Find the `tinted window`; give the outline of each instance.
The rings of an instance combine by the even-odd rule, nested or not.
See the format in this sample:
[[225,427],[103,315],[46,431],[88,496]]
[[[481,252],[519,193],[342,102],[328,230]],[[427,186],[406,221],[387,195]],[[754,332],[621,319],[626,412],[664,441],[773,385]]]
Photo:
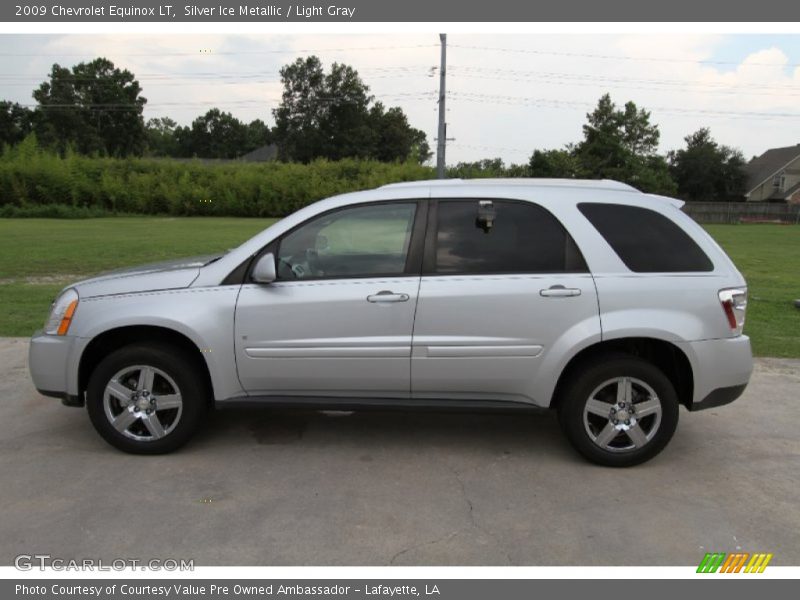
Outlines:
[[704,272],[713,270],[713,264],[692,238],[670,219],[652,210],[634,206],[605,204],[585,203],[577,205],[579,209],[594,226],[630,270],[636,272]]
[[[438,206],[434,272],[445,274],[460,273],[525,273],[586,272],[586,266],[576,246],[561,224],[549,212],[538,206],[525,202],[493,201],[481,209],[481,201],[440,201]],[[487,209],[494,217],[491,227],[487,227],[484,219]]]
[[416,203],[389,203],[344,209],[320,216],[304,224],[287,235],[281,240],[278,252],[278,278],[287,280],[338,277],[342,278],[404,274],[416,208]]

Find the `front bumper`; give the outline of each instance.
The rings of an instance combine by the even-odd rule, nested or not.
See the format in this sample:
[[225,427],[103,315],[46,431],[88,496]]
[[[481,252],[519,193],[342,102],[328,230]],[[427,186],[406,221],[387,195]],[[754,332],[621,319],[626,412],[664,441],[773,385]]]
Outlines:
[[742,394],[748,383],[753,369],[753,360],[749,336],[741,335],[737,337],[684,343],[678,345],[684,350],[691,363],[694,376],[694,387],[693,400],[689,410],[695,411],[731,403]]
[[77,385],[77,370],[72,368],[73,358],[77,338],[69,336],[61,336],[47,335],[38,330],[32,337],[29,348],[29,370],[34,384],[37,390],[44,395],[61,398],[66,405],[79,405]]

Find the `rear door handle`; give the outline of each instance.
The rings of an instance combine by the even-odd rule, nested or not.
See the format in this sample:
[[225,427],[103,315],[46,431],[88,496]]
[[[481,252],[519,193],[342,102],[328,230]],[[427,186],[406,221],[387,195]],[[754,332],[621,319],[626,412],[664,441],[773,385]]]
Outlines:
[[375,294],[367,296],[367,301],[373,303],[386,303],[405,302],[409,300],[409,295],[404,293],[395,293],[389,290],[384,290]]
[[554,285],[549,288],[540,290],[540,295],[544,297],[572,297],[581,295],[581,290],[578,288],[567,288],[562,285]]

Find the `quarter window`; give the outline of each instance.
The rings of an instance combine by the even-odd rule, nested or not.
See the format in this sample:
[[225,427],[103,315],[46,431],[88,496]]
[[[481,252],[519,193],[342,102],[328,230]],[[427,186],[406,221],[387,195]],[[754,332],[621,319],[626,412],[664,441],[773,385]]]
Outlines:
[[404,274],[416,211],[416,203],[387,203],[348,208],[325,214],[311,220],[288,234],[281,240],[277,255],[278,280],[333,278],[346,278],[400,275]]
[[575,243],[558,220],[549,212],[537,205],[526,202],[500,201],[460,200],[456,201],[439,201],[437,211],[437,225],[433,271],[440,274],[487,274],[520,273],[587,272],[587,267]]
[[714,270],[713,263],[691,237],[677,223],[655,211],[637,206],[595,203],[583,203],[578,205],[579,209],[598,231],[627,267],[633,272],[706,272]]

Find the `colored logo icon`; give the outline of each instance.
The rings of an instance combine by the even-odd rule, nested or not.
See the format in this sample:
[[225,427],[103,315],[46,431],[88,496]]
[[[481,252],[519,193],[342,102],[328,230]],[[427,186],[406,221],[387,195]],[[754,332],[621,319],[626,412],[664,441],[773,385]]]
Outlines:
[[773,556],[773,553],[733,553],[729,554],[723,553],[706,553],[703,559],[697,569],[696,573],[763,573]]

